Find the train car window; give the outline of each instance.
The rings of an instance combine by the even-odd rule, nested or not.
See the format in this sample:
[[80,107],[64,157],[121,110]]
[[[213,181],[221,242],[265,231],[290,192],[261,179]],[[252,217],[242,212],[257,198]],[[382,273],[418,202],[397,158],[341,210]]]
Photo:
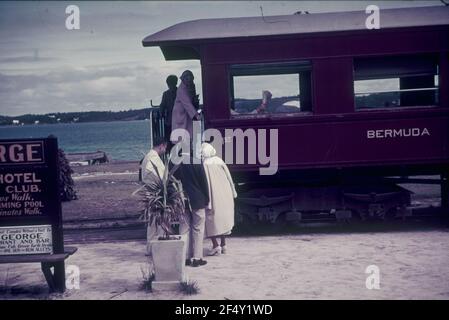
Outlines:
[[298,114],[312,111],[311,86],[311,65],[309,61],[303,61],[291,63],[272,63],[240,65],[233,65],[230,67],[231,83],[231,116],[266,116],[272,114],[289,116],[287,115]]
[[381,108],[413,107],[420,106],[434,106],[438,105],[438,56],[426,54],[424,55],[417,55],[378,57],[360,58],[354,58],[354,89],[356,110],[365,110]]

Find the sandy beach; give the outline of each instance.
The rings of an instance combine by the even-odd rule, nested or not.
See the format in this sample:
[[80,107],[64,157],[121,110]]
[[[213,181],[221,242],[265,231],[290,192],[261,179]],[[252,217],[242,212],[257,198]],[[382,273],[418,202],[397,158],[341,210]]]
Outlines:
[[[92,244],[79,244],[79,251],[67,261],[67,265],[77,265],[80,270],[80,289],[69,290],[62,294],[49,294],[38,264],[14,266],[10,265],[0,265],[0,298],[5,299],[174,299],[218,299],[222,300],[259,299],[449,299],[449,270],[447,266],[449,259],[449,232],[440,230],[425,231],[374,233],[289,235],[245,238],[237,237],[229,239],[229,254],[208,258],[208,264],[200,268],[186,268],[189,279],[197,282],[200,292],[196,295],[189,296],[179,292],[159,293],[146,292],[140,288],[143,280],[141,269],[148,267],[144,255],[145,243],[141,241],[107,242]],[[367,290],[365,283],[368,276],[364,270],[370,265],[377,265],[380,271],[380,289]]]
[[[271,231],[236,232],[228,241],[229,254],[208,258],[208,264],[200,268],[186,268],[189,280],[196,281],[201,291],[196,295],[189,296],[180,292],[156,293],[147,292],[141,288],[143,280],[142,271],[148,269],[148,259],[145,255],[144,225],[135,224],[139,209],[137,199],[130,194],[139,187],[137,162],[121,162],[95,166],[75,167],[73,176],[78,194],[79,200],[63,203],[66,243],[78,247],[78,252],[66,261],[66,265],[76,265],[80,271],[80,289],[67,290],[65,294],[50,294],[38,264],[0,265],[0,299],[249,299],[449,299],[449,230],[443,226],[418,222],[411,224],[405,223],[345,226],[335,225],[319,228],[306,226],[301,228],[282,230],[273,227]],[[438,186],[425,186],[423,190],[415,186],[410,186],[415,191],[414,202],[438,204]],[[368,275],[364,272],[369,265],[377,265],[380,271],[380,290],[368,290],[364,283]],[[116,237],[107,232],[117,229],[121,230],[122,236]],[[205,239],[205,249],[211,244]],[[121,222],[125,229],[117,228]],[[89,237],[89,231],[97,235]],[[134,223],[135,229],[127,228]]]
[[137,199],[131,195],[139,186],[138,178],[139,164],[135,161],[129,162],[113,162],[104,164],[89,166],[76,166],[72,167],[74,171],[72,176],[74,180],[79,199],[72,201],[62,203],[63,209],[63,217],[64,221],[71,220],[104,218],[136,216],[140,208]]

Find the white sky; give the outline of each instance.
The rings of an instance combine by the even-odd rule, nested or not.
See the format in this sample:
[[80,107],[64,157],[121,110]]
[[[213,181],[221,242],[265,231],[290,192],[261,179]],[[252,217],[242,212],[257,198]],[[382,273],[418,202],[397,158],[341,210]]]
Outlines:
[[262,99],[262,91],[267,90],[271,92],[274,98],[275,97],[295,96],[300,94],[299,89],[299,78],[298,74],[283,74],[281,75],[269,75],[247,76],[242,76],[234,77],[234,98],[253,99]]
[[[76,2],[43,1],[39,2],[0,2],[0,115],[18,115],[28,113],[40,113],[103,110],[121,110],[148,107],[150,99],[159,104],[162,91],[166,90],[165,79],[171,73],[179,75],[187,68],[194,72],[197,89],[201,92],[201,77],[199,61],[165,61],[159,48],[143,48],[141,42],[144,37],[179,22],[203,18],[260,16],[260,5],[266,15],[292,14],[300,10],[307,10],[311,13],[336,11],[363,10],[370,4],[375,4],[382,8],[440,5],[440,0],[430,1],[162,1],[122,2],[118,1]],[[69,31],[65,27],[66,14],[64,9],[71,4],[79,5],[81,18],[81,29]]]

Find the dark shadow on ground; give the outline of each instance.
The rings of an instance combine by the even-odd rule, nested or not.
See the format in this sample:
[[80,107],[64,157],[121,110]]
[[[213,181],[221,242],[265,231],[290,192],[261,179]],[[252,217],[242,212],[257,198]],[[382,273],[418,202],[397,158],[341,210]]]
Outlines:
[[27,296],[32,295],[48,295],[49,291],[48,286],[43,284],[44,285],[10,285],[12,286],[6,285],[0,285],[0,298],[2,299],[8,296],[14,296],[10,298],[21,298],[18,296],[23,295]]
[[236,225],[233,230],[232,235],[241,237],[262,236],[290,235],[313,234],[331,234],[354,233],[374,233],[397,232],[432,231],[444,231],[449,232],[449,228],[445,219],[439,218],[427,218],[423,219],[386,221],[352,221],[348,223],[340,222],[306,223],[299,224],[295,223],[250,223]]

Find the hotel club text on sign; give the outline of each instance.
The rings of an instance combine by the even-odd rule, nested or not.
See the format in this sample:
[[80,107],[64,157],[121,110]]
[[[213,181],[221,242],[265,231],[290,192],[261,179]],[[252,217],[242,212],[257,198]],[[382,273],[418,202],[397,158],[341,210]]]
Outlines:
[[63,251],[62,237],[61,214],[58,185],[58,158],[56,138],[30,140],[0,140],[0,255],[17,254],[50,253]]

